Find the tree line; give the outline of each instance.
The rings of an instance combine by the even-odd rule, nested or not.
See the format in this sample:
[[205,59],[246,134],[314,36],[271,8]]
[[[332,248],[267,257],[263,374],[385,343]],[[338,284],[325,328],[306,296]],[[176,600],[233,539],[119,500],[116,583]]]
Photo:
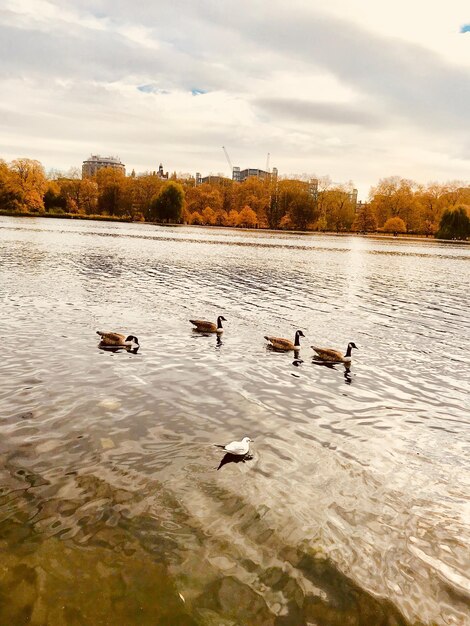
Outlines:
[[193,177],[173,174],[169,180],[162,179],[154,172],[128,176],[112,168],[102,169],[92,178],[82,178],[78,168],[65,173],[51,172],[47,175],[39,160],[17,159],[9,163],[0,160],[0,211],[12,213],[31,213],[40,215],[97,216],[138,221],[163,222],[236,227],[372,233],[376,232],[405,233],[464,239],[470,237],[470,185],[458,181],[420,185],[413,181],[395,176],[381,179],[370,191],[368,203],[357,203],[352,182],[334,185],[329,177],[307,180],[287,178],[249,178],[241,183],[218,177],[211,182],[196,185]]

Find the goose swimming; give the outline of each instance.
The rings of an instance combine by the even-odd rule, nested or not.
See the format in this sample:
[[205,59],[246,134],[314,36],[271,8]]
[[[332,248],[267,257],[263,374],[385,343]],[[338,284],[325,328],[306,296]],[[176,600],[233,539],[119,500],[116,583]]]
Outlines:
[[201,332],[213,333],[217,333],[219,334],[223,333],[222,321],[228,321],[222,316],[218,316],[216,323],[208,321],[202,320],[189,320],[195,327],[193,330]]
[[137,351],[140,346],[137,336],[131,335],[127,336],[119,333],[111,332],[96,331],[100,338],[100,347],[113,347],[117,348],[121,347]]
[[340,351],[328,348],[323,348],[312,346],[310,347],[317,353],[316,358],[324,361],[333,362],[337,362],[350,363],[352,359],[351,354],[352,349],[358,349],[355,343],[350,342],[347,347],[346,353],[343,355]]
[[296,351],[300,350],[300,337],[306,337],[301,330],[296,330],[294,342],[284,338],[269,336],[263,337],[268,341],[268,345],[278,350],[289,351],[293,350]]

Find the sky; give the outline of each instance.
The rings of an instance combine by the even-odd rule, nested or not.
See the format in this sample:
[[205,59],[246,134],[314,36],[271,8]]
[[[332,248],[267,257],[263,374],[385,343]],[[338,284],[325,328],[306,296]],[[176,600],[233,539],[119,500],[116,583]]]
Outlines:
[[398,0],[380,3],[375,0],[249,0],[183,0],[143,2],[115,0],[0,0],[0,159],[27,157],[40,160],[47,170],[77,167],[91,154],[118,155],[130,173],[156,170],[161,161],[168,172],[231,173],[221,146],[225,146],[234,166],[263,168],[276,166],[280,175],[330,176],[334,182],[353,182],[363,200],[380,178],[396,175],[422,182],[456,180],[470,182],[470,5],[468,0],[441,2]]

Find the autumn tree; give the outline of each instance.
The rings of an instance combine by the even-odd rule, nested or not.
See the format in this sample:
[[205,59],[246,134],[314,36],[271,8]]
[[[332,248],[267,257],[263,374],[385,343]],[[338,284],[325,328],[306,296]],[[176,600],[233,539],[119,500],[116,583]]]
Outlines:
[[377,221],[374,212],[372,208],[369,204],[363,204],[359,205],[356,213],[355,219],[352,225],[352,230],[356,232],[373,232],[377,230]]
[[70,213],[78,213],[85,212],[81,210],[81,197],[80,190],[82,181],[77,178],[65,178],[57,181],[60,188],[60,192],[63,199],[65,210]]
[[185,195],[187,208],[191,212],[198,211],[201,215],[205,208],[209,207],[211,210],[216,211],[222,208],[223,204],[223,196],[220,190],[207,183],[196,186],[187,187]]
[[404,221],[399,217],[392,217],[387,220],[382,228],[383,232],[396,234],[399,233],[405,233],[407,229],[406,230],[406,225]]
[[237,221],[237,225],[244,228],[255,228],[258,224],[258,218],[255,212],[252,208],[248,206],[244,206],[238,215]]
[[445,207],[445,186],[432,181],[429,185],[419,187],[415,194],[416,205],[418,213],[418,230],[424,234],[432,234],[432,231],[437,229],[442,213]]
[[416,185],[413,181],[395,176],[392,177],[381,179],[376,187],[373,187],[370,192],[370,203],[376,217],[379,226],[383,226],[390,217],[401,217],[410,231],[417,226],[417,201],[415,194]]
[[80,208],[88,215],[96,213],[98,202],[98,187],[97,183],[93,180],[89,179],[84,179],[80,181]]
[[330,192],[333,183],[329,176],[324,176],[316,179],[316,183],[315,196],[317,213],[316,218],[316,226],[318,230],[326,230],[328,224],[327,219],[328,205],[331,197]]
[[20,191],[14,183],[10,169],[5,161],[0,160],[0,210],[13,211],[17,211],[21,206],[21,199],[22,199]]
[[247,206],[251,208],[255,213],[257,217],[257,222],[263,225],[268,225],[267,214],[270,204],[270,179],[261,179],[253,176],[238,184],[233,190],[233,202],[234,208],[241,212]]
[[454,209],[444,211],[436,237],[440,239],[452,239],[465,240],[470,237],[470,219],[466,207],[462,206],[459,206]]
[[470,187],[461,181],[456,180],[452,181],[449,181],[444,185],[443,194],[442,193],[444,207],[447,208],[455,207],[459,204],[463,204],[465,205],[470,204]]
[[184,204],[184,192],[183,188],[180,184],[173,181],[169,181],[164,186],[161,191],[153,200],[150,207],[149,216],[152,221],[172,222],[177,223],[181,221]]
[[229,213],[226,220],[226,225],[234,227],[238,225],[239,214],[235,209],[231,209]]
[[55,212],[53,211],[65,212],[66,206],[66,202],[65,198],[61,192],[60,184],[55,180],[49,180],[47,184],[47,188],[43,198],[44,202],[44,207],[47,212]]
[[295,228],[301,230],[306,230],[309,225],[313,222],[316,216],[316,202],[309,192],[305,191],[296,195],[291,202],[288,211],[290,219]]
[[103,168],[96,173],[96,182],[98,186],[98,207],[99,213],[114,216],[130,215],[132,201],[129,192],[128,182],[123,172],[114,168]]
[[47,188],[47,183],[43,166],[39,161],[25,158],[21,158],[13,161],[10,166],[12,190],[18,196],[20,205],[27,211],[39,211],[44,210],[44,203],[43,199]]
[[339,232],[340,231],[350,230],[355,217],[355,204],[352,185],[349,186],[345,185],[343,186],[337,186],[332,189],[328,190],[323,194],[324,214],[326,225],[326,230]]
[[283,209],[279,200],[278,188],[276,184],[276,188],[271,196],[270,201],[267,207],[266,212],[266,218],[268,227],[272,229],[277,229],[280,225],[281,220],[284,214]]
[[130,191],[132,202],[133,214],[138,213],[142,215],[148,215],[152,200],[159,194],[165,183],[156,175],[146,173],[131,179]]
[[215,224],[216,216],[215,212],[210,207],[206,207],[203,211],[202,213],[203,223],[206,225],[213,225]]
[[289,179],[280,181],[278,185],[278,214],[283,216],[279,223],[281,227],[288,227],[296,229],[305,230],[310,223],[314,222],[318,215],[318,207],[316,197],[310,192],[308,183],[303,181]]
[[196,211],[190,214],[189,223],[193,225],[201,225],[205,222],[202,216],[199,212]]
[[214,224],[218,226],[225,226],[227,223],[227,213],[222,209],[218,209],[214,214]]

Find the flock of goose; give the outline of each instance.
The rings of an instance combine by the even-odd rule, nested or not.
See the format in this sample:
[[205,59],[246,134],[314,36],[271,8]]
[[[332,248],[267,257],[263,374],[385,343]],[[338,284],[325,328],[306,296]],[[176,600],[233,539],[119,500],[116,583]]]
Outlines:
[[[116,332],[110,332],[96,331],[100,338],[99,348],[125,348],[136,353],[140,346],[137,336],[131,335],[127,336]],[[328,363],[350,363],[352,359],[352,349],[358,349],[354,342],[350,342],[347,347],[345,354],[335,349],[315,346],[310,346],[316,354],[315,359]],[[301,330],[297,330],[295,334],[294,341],[284,338],[272,336],[264,336],[270,348],[279,351],[300,351],[300,337],[306,337]],[[209,333],[215,333],[219,335],[224,332],[222,322],[227,320],[223,316],[219,316],[216,322],[212,322],[204,320],[189,320],[194,327],[194,332]]]
[[[100,338],[99,348],[115,350],[125,349],[136,354],[140,346],[138,338],[134,335],[125,335],[113,332],[96,331]],[[326,364],[342,363],[346,365],[350,364],[352,359],[351,355],[352,349],[358,349],[354,342],[349,342],[345,354],[335,349],[315,346],[311,346],[315,353],[315,359]],[[270,349],[285,352],[292,351],[296,352],[300,350],[300,337],[306,337],[301,330],[297,330],[293,341],[285,338],[270,336],[264,337]],[[227,444],[218,446],[226,452],[226,456],[239,460],[249,458],[250,444],[252,440],[248,437],[244,437],[241,441],[234,441]],[[218,316],[216,323],[204,320],[189,320],[195,332],[206,333],[214,333],[220,336],[224,331],[222,322],[228,321],[222,316]],[[229,460],[224,458],[218,469]]]

